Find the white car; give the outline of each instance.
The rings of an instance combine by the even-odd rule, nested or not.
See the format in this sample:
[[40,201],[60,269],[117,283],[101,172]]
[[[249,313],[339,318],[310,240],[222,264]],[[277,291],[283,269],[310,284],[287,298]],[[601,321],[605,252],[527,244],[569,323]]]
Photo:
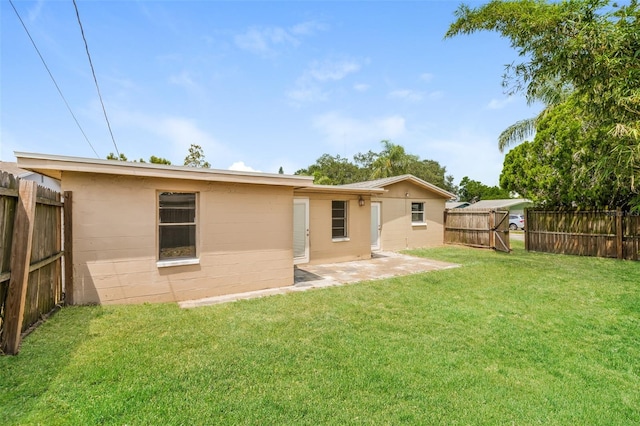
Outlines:
[[524,217],[523,215],[515,214],[510,214],[509,217],[509,229],[512,230],[516,230],[520,229],[524,230],[525,226],[525,222]]

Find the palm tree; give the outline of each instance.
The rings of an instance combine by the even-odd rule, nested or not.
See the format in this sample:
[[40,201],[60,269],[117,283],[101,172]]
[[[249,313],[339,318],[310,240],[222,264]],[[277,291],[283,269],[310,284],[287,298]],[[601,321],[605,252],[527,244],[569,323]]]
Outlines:
[[384,148],[373,163],[372,166],[372,178],[375,179],[396,176],[406,174],[411,163],[419,160],[418,156],[407,154],[404,147],[392,143],[387,140],[383,140],[382,143]]
[[501,153],[508,147],[513,145],[535,135],[537,124],[557,105],[565,101],[573,91],[569,86],[563,85],[556,81],[548,81],[531,91],[528,96],[528,104],[530,105],[536,101],[540,101],[546,105],[544,109],[535,117],[530,118],[518,121],[510,126],[501,133],[498,139],[498,147]]

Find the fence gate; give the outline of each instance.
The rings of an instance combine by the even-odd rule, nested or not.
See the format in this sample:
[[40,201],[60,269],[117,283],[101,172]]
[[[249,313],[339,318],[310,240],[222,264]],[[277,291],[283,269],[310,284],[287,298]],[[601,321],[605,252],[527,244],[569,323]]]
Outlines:
[[466,208],[460,209],[445,210],[444,242],[447,244],[460,244],[474,247],[491,248],[503,252],[510,252],[509,235],[509,211],[483,210],[474,210]]
[[489,223],[492,230],[492,236],[493,242],[490,247],[498,251],[510,253],[509,224],[509,211],[491,211],[490,223],[493,219],[493,224]]

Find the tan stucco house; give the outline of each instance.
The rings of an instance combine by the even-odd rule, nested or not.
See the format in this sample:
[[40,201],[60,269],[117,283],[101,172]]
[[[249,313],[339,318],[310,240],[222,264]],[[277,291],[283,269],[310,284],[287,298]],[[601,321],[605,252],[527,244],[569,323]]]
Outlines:
[[371,194],[371,211],[370,230],[372,249],[393,251],[442,245],[444,232],[444,211],[446,201],[452,199],[455,195],[412,175],[403,175],[341,186],[341,188],[362,189],[381,188],[384,192]]
[[59,180],[63,191],[71,191],[72,201],[73,301],[78,304],[113,303],[171,302],[293,285],[295,264],[335,262],[370,258],[372,250],[393,250],[443,244],[443,214],[445,201],[454,195],[410,175],[351,185],[337,186],[314,185],[312,177],[206,169],[25,153],[15,153],[19,167]]

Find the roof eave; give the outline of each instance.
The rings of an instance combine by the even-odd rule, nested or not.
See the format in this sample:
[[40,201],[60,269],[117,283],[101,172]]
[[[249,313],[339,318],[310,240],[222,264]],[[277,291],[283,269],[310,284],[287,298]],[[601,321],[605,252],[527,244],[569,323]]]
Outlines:
[[132,176],[165,178],[190,180],[213,181],[235,183],[257,184],[298,187],[304,187],[313,185],[313,177],[297,176],[264,173],[258,172],[243,172],[227,170],[210,169],[131,162],[50,155],[33,153],[15,152],[18,164],[21,168],[31,170],[56,179],[61,179],[63,172],[93,173]]

